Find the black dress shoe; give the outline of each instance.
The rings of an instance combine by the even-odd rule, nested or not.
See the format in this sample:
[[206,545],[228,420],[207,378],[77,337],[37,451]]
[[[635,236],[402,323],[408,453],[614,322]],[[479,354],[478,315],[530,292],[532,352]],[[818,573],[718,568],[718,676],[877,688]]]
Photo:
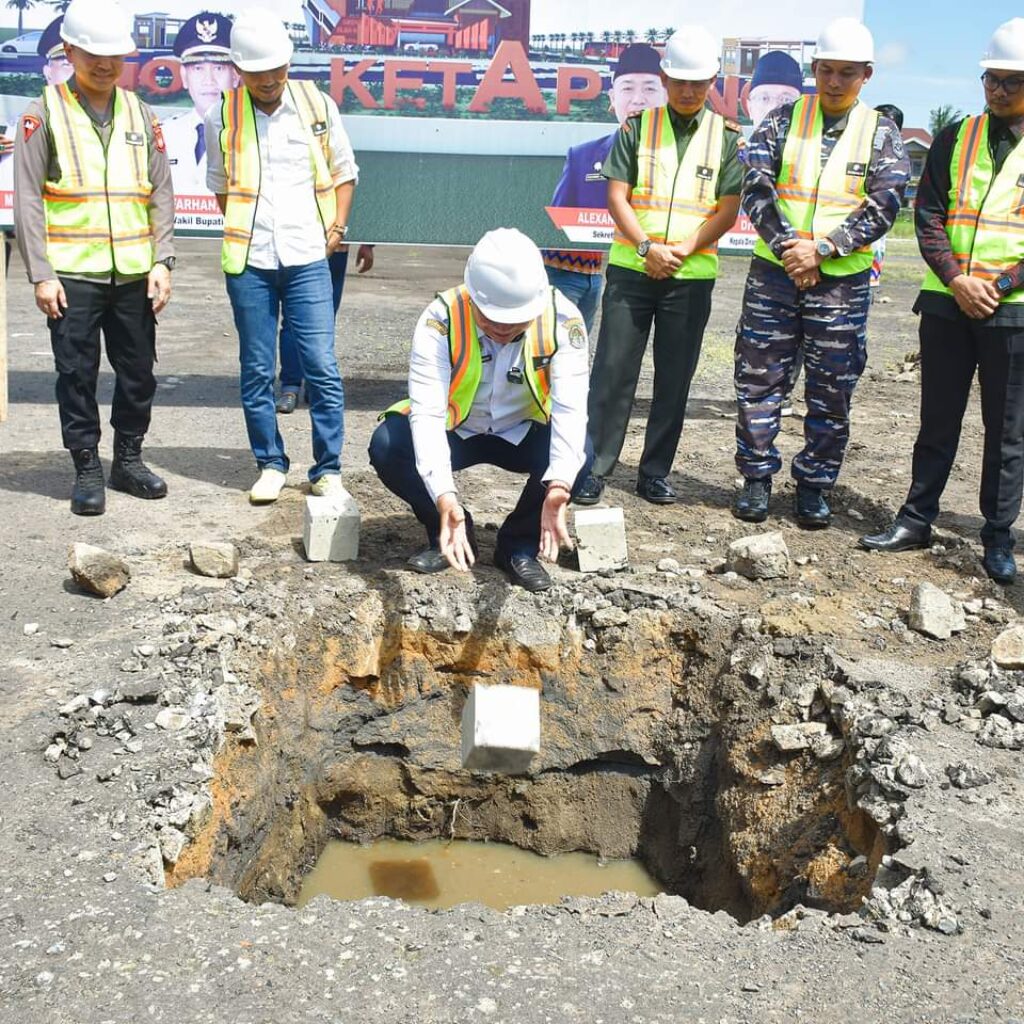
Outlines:
[[860,537],[857,544],[863,549],[894,553],[925,548],[931,544],[930,525],[911,525],[897,518],[887,529],[879,533]]
[[982,563],[987,574],[994,582],[1004,585],[1012,584],[1015,580],[1017,568],[1012,549],[1005,547],[985,547]]
[[531,592],[539,592],[547,589],[553,584],[550,576],[535,557],[521,554],[508,555],[500,551],[496,551],[494,561],[496,566],[506,572],[513,584],[520,586]]
[[665,477],[646,477],[642,475],[638,477],[635,492],[646,501],[659,505],[676,503],[678,496]]
[[450,564],[448,560],[438,547],[431,547],[427,548],[408,559],[407,566],[422,574],[433,574],[441,572],[449,568]]
[[582,506],[594,505],[600,501],[605,485],[604,478],[590,474],[586,478],[572,500],[574,504]]
[[282,391],[276,403],[276,412],[282,414],[290,414],[294,412],[298,403],[298,393],[293,391]]
[[829,526],[831,522],[831,510],[821,489],[798,483],[796,491],[794,505],[797,522],[801,527],[812,529],[821,529]]
[[772,487],[771,477],[746,479],[742,491],[734,501],[732,511],[735,517],[744,521],[756,523],[762,522],[767,518]]

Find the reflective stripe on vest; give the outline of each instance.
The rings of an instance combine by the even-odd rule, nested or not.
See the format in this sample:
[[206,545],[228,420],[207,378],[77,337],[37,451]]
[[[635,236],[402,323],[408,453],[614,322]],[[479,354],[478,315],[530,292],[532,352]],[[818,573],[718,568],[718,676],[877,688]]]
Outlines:
[[[482,377],[482,353],[468,291],[463,285],[438,294],[448,311],[448,341],[452,368],[449,387],[446,429],[453,430],[465,421],[469,414]],[[549,302],[542,313],[528,327],[522,342],[524,357],[524,379],[534,403],[530,418],[542,423],[550,422],[551,404],[550,364],[558,348],[555,291],[551,289]],[[405,399],[389,407],[380,418],[390,414],[409,414],[411,401]]]
[[[637,181],[631,192],[630,203],[645,234],[654,242],[676,244],[693,235],[718,208],[717,186],[721,165],[725,118],[706,109],[680,161],[669,107],[644,110],[640,118]],[[689,256],[672,276],[683,279],[714,279],[718,272],[717,244]],[[637,255],[633,244],[617,231],[608,259],[611,264],[644,273],[644,260]]]
[[[952,251],[963,273],[986,280],[994,280],[1024,259],[1024,146],[1019,142],[1005,160],[998,174],[994,174],[994,163],[989,146],[989,115],[968,117],[961,123],[951,159],[951,182],[946,229]],[[922,285],[923,290],[953,294],[929,268]],[[1024,291],[1019,289],[1001,298],[1002,303],[1024,303]]]
[[149,151],[146,120],[138,97],[117,87],[114,92],[110,140],[105,150],[96,126],[66,84],[46,86],[43,95],[48,127],[60,172],[59,180],[45,182],[42,193],[46,231],[46,250],[49,263],[59,273],[143,275],[151,271],[155,253],[148,208],[152,187],[149,177]]
[[[222,249],[222,268],[228,274],[239,274],[246,268],[261,183],[261,162],[253,103],[245,86],[224,92],[222,100],[222,128],[219,141],[224,156],[227,187]],[[336,192],[330,169],[330,122],[327,109],[328,98],[311,82],[304,80],[289,80],[286,86],[307,133],[317,206],[324,231],[334,222],[336,214]]]
[[[796,232],[797,237],[805,239],[823,238],[840,225],[863,203],[879,114],[859,101],[849,110],[847,125],[822,168],[821,164],[823,117],[818,96],[803,96],[795,102],[776,184],[779,211]],[[820,267],[821,273],[828,276],[846,276],[869,270],[872,260],[871,246],[864,246],[845,256],[825,260]],[[755,255],[774,263],[781,264],[763,240],[758,238],[754,250]]]

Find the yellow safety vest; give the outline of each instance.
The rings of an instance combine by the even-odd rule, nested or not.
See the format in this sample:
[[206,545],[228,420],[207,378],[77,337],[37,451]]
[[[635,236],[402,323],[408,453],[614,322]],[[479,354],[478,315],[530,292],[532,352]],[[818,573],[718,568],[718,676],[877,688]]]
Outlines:
[[[448,309],[448,338],[452,370],[450,380],[446,422],[448,431],[455,429],[468,418],[482,375],[482,353],[468,290],[463,284],[438,295]],[[541,314],[528,327],[522,342],[524,355],[524,379],[534,403],[530,418],[542,423],[549,423],[551,413],[551,362],[558,348],[555,291],[551,288],[550,301]],[[411,401],[405,399],[388,408],[379,418],[392,414],[409,414]]]
[[[229,274],[241,274],[247,264],[260,187],[261,163],[253,103],[247,89],[240,86],[224,93],[222,100],[222,129],[219,140],[224,157],[227,186],[222,249],[222,269]],[[331,174],[330,141],[330,122],[327,109],[328,98],[309,80],[288,80],[287,88],[306,129],[314,178],[315,197],[324,232],[334,223],[337,211],[335,185]]]
[[144,275],[152,269],[155,251],[148,208],[153,186],[149,178],[149,150],[146,121],[140,101],[134,93],[115,88],[111,134],[105,151],[97,127],[65,83],[45,87],[43,95],[47,124],[60,171],[59,181],[46,181],[42,193],[46,232],[47,259],[57,273]]
[[[1005,160],[998,174],[994,174],[994,163],[989,147],[989,116],[985,114],[964,119],[960,126],[951,159],[951,179],[946,230],[953,253],[963,273],[993,281],[1024,259],[1024,146],[1020,141]],[[928,269],[922,285],[923,290],[952,294],[935,273]],[[1024,303],[1024,290],[1019,289],[1001,298],[1002,303]]]
[[[640,115],[637,181],[631,192],[630,204],[644,232],[654,242],[674,245],[693,235],[718,208],[717,186],[721,165],[725,119],[707,108],[680,161],[669,107],[646,110]],[[672,276],[681,279],[715,279],[718,272],[717,244],[689,256]],[[644,273],[644,260],[638,256],[632,243],[617,230],[609,257],[610,264]]]
[[[803,96],[795,102],[776,184],[779,211],[802,239],[822,239],[840,225],[863,203],[879,114],[859,101],[849,110],[847,125],[822,168],[821,163],[823,117],[818,96]],[[864,246],[845,256],[825,260],[820,267],[821,273],[828,276],[847,276],[868,270],[872,262],[871,246]],[[759,237],[753,250],[755,255],[776,264],[782,263]]]

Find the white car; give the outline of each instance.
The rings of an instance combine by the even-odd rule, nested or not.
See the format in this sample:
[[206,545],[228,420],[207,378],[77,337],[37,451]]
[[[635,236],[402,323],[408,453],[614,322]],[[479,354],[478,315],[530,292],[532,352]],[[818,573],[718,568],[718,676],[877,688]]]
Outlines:
[[0,44],[0,53],[5,55],[34,54],[38,53],[38,45],[42,34],[42,30],[32,30],[8,40]]

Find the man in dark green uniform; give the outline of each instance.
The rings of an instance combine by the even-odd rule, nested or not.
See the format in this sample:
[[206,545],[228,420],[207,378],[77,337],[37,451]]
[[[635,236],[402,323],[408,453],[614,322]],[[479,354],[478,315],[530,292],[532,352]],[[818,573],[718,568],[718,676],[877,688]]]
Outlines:
[[636,493],[653,504],[672,504],[677,496],[667,480],[681,435],[690,383],[697,363],[718,269],[717,241],[734,222],[739,206],[742,172],[737,156],[738,129],[704,106],[719,71],[719,45],[702,27],[686,26],[670,37],[660,66],[669,104],[629,118],[620,130],[602,172],[609,179],[608,208],[618,228],[609,259],[601,326],[591,378],[589,424],[596,455],[592,472],[575,498],[576,504],[596,504],[622,448],[650,327],[654,322],[654,375],[653,398],[636,485]]

